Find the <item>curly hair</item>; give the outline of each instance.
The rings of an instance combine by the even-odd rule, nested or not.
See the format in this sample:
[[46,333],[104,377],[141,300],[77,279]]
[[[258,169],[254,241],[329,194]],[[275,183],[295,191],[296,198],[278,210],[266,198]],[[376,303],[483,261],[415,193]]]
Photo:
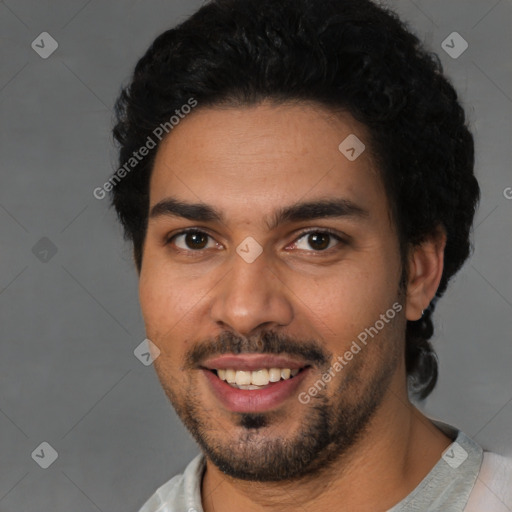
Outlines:
[[[417,399],[424,399],[434,389],[438,374],[438,360],[429,339],[433,336],[432,314],[437,300],[446,290],[449,280],[460,268],[470,253],[470,232],[480,193],[474,173],[474,144],[455,90],[444,74],[438,57],[426,50],[418,39],[395,13],[368,0],[213,0],[202,7],[184,22],[158,36],[136,66],[130,82],[121,92],[116,104],[116,123],[112,133],[119,146],[119,164],[127,162],[159,126],[193,97],[200,108],[224,104],[240,107],[254,105],[266,99],[277,102],[308,101],[330,109],[346,111],[368,128],[372,153],[378,162],[398,233],[403,269],[407,249],[420,243],[440,225],[447,234],[442,278],[434,298],[419,321],[407,321],[405,359],[410,391]],[[124,228],[125,239],[132,241],[135,263],[140,273],[149,210],[149,182],[158,143],[145,158],[111,189],[111,201]]]

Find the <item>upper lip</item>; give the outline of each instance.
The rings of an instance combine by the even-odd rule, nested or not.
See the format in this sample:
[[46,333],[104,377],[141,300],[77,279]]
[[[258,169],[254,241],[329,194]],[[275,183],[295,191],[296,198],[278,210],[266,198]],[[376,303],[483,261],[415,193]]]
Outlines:
[[201,367],[211,370],[222,369],[232,369],[244,371],[254,371],[265,368],[277,368],[300,369],[309,366],[307,362],[301,361],[285,356],[279,356],[267,354],[226,354],[211,358],[202,363]]

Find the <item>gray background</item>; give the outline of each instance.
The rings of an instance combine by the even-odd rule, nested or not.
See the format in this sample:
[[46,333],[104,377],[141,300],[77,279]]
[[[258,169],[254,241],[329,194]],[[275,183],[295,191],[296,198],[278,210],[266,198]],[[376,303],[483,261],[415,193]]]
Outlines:
[[[145,337],[137,296],[137,276],[131,261],[131,248],[122,240],[121,231],[106,201],[93,198],[92,190],[103,183],[116,166],[115,153],[111,140],[112,107],[121,83],[125,83],[135,63],[156,36],[197,9],[201,1],[0,0],[0,329],[0,511],[136,511],[157,487],[183,468],[198,450],[169,405],[152,369],[135,358],[133,351]],[[455,424],[487,448],[512,456],[512,285],[510,265],[512,258],[512,201],[503,194],[512,184],[511,170],[511,1],[405,0],[391,3],[431,48],[439,53],[446,70],[461,94],[477,143],[477,171],[482,189],[482,200],[475,225],[475,252],[437,306],[435,343],[442,365],[439,385],[424,407],[430,415]],[[469,42],[468,50],[455,60],[441,49],[442,41],[455,30]],[[50,32],[60,46],[48,59],[42,59],[30,46],[42,31]],[[42,469],[30,455],[45,440],[58,452],[58,459],[47,469]]]

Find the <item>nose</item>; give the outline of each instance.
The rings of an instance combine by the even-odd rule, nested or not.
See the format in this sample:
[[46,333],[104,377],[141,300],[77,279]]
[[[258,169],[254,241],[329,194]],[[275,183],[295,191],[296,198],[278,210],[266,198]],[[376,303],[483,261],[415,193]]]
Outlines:
[[254,261],[249,263],[235,253],[230,264],[230,270],[214,290],[214,295],[210,313],[212,320],[224,329],[230,329],[243,336],[249,336],[262,329],[269,329],[275,327],[289,325],[293,318],[293,309],[289,297],[292,293],[268,264],[264,252]]

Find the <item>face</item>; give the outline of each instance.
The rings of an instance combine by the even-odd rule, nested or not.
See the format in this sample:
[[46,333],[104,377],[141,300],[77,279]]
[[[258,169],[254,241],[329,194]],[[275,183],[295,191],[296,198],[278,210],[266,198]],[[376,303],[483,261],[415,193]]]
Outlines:
[[150,183],[150,214],[140,277],[140,301],[148,337],[161,351],[154,363],[160,382],[178,414],[210,460],[225,473],[240,479],[268,481],[297,478],[320,471],[345,453],[362,436],[385,401],[396,376],[403,371],[404,330],[403,299],[400,289],[401,265],[398,240],[379,173],[372,162],[369,145],[354,161],[350,145],[344,154],[337,146],[353,133],[364,143],[367,138],[364,128],[347,114],[332,115],[317,105],[274,105],[265,102],[255,107],[196,110],[175,127],[158,150]]

